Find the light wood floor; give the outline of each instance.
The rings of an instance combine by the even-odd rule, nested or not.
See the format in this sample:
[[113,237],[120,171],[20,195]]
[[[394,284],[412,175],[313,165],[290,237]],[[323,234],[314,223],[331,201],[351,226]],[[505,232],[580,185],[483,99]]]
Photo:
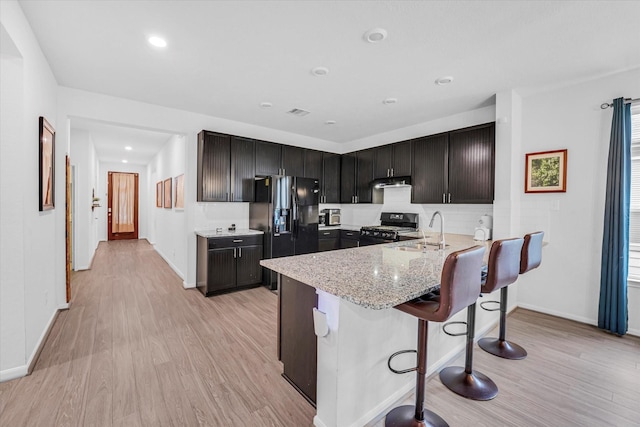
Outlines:
[[[315,411],[280,375],[282,368],[276,357],[276,295],[262,288],[205,299],[197,290],[184,290],[180,280],[145,240],[100,243],[92,270],[73,275],[73,301],[70,310],[61,312],[32,375],[0,384],[0,426],[165,426],[311,426]],[[508,320],[508,336],[529,350],[528,358],[519,362],[496,358],[475,347],[475,368],[491,377],[501,389],[497,398],[488,402],[473,402],[449,392],[435,376],[427,383],[427,406],[445,418],[451,426],[640,426],[640,339],[632,337],[617,338],[586,325],[518,309]]]

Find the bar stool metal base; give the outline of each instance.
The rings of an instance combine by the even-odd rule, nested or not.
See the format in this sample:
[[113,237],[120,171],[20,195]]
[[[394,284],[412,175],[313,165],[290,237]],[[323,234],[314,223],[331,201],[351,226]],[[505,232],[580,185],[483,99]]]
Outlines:
[[474,371],[467,373],[464,367],[448,367],[439,372],[440,379],[443,384],[452,391],[466,398],[483,401],[490,400],[496,397],[498,393],[497,385],[488,377],[481,373]]
[[516,360],[520,360],[526,358],[527,354],[526,350],[519,345],[505,340],[501,340],[497,338],[483,338],[478,341],[479,347],[490,354],[507,359]]
[[397,407],[386,415],[385,423],[385,427],[449,427],[448,423],[438,415],[431,411],[424,409],[423,412],[423,420],[419,420],[415,418],[416,407],[412,405],[407,405],[403,406]]

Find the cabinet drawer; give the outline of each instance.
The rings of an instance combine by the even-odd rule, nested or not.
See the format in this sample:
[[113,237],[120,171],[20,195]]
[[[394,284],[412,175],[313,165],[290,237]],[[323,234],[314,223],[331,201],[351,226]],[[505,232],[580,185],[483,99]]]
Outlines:
[[242,236],[229,237],[211,238],[208,239],[208,249],[230,248],[235,247],[244,246],[263,245],[263,235],[248,235]]
[[342,239],[360,240],[359,239],[359,235],[360,235],[359,231],[347,230],[340,230],[340,234]]
[[340,230],[338,229],[334,229],[330,230],[320,230],[318,231],[319,237],[319,239],[329,239],[338,238],[340,235]]

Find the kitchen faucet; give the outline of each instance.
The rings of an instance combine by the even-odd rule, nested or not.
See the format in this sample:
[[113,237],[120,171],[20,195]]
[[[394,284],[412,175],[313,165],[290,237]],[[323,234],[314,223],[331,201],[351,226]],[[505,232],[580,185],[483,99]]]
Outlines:
[[433,227],[434,220],[437,214],[438,215],[440,216],[440,240],[438,244],[438,248],[441,249],[445,249],[444,225],[444,218],[441,212],[439,211],[435,211],[432,216],[429,225],[430,228]]

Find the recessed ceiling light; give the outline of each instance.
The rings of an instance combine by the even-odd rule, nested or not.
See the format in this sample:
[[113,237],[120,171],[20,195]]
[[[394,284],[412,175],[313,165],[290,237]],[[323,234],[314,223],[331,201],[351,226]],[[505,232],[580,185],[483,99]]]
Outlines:
[[327,120],[326,122],[325,120],[325,125],[332,125],[336,124],[336,121],[334,120]]
[[260,105],[261,108],[268,108],[272,107],[272,103],[268,102],[261,102]]
[[128,163],[128,160],[124,159],[123,158],[122,163]]
[[167,44],[166,40],[160,37],[156,36],[153,36],[149,37],[148,42],[154,46],[158,47],[163,48],[167,46]]
[[452,76],[446,76],[439,78],[434,82],[438,85],[444,85],[452,83],[454,79]]
[[385,29],[379,28],[375,28],[368,31],[364,34],[364,38],[367,42],[372,43],[377,43],[384,40],[387,36],[387,32]]
[[318,76],[326,76],[328,73],[329,75],[329,69],[325,67],[316,67],[311,70],[311,71],[313,75]]
[[132,150],[132,147],[130,146],[125,146],[125,150],[130,151]]
[[397,98],[387,98],[383,100],[383,103],[388,105],[392,104],[396,104],[398,102]]

